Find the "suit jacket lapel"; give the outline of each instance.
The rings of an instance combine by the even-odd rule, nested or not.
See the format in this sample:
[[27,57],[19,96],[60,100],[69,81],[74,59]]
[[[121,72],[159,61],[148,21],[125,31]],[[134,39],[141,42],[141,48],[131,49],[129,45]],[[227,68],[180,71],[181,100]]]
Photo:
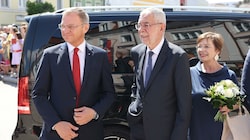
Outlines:
[[138,65],[139,63],[138,70],[138,75],[137,79],[139,79],[139,85],[144,89],[145,88],[144,85],[144,81],[143,70],[145,57],[146,49],[146,45],[142,47],[139,53],[139,61]]
[[165,39],[164,42],[160,52],[157,59],[153,69],[151,73],[151,75],[148,82],[148,87],[147,85],[146,90],[149,88],[153,80],[159,72],[161,69],[161,67],[166,63],[164,63],[166,60],[168,56],[167,54],[168,50],[168,43]]
[[81,87],[82,89],[83,85],[86,85],[88,80],[87,80],[89,76],[89,73],[91,73],[90,71],[94,69],[91,69],[93,64],[95,63],[93,62],[94,60],[90,58],[94,55],[94,53],[93,49],[87,42],[86,44],[86,48],[85,61],[84,72],[83,79]]
[[73,77],[71,68],[70,61],[69,57],[68,48],[65,42],[61,47],[59,54],[60,56],[61,54],[61,58],[65,69],[65,73],[67,74],[65,74],[68,78],[73,89],[75,89]]

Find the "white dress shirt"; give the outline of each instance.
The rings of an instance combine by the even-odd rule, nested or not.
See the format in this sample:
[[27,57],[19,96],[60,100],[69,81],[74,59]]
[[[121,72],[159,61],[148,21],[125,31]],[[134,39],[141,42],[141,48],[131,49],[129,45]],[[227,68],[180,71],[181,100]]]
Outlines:
[[[82,82],[84,74],[85,61],[86,53],[86,42],[85,40],[78,46],[76,47],[79,48],[78,55],[80,64],[80,68],[81,82]],[[71,70],[73,71],[73,59],[74,49],[75,47],[71,45],[71,44],[67,42],[68,49],[70,62],[71,66]]]
[[148,63],[148,56],[149,58],[148,54],[150,54],[147,52],[152,51],[154,54],[152,56],[152,71],[153,69],[155,64],[161,49],[164,42],[164,38],[162,38],[159,44],[152,50],[150,50],[148,46],[147,47],[145,58],[144,62],[143,71],[143,75],[145,79],[146,71],[146,67]]

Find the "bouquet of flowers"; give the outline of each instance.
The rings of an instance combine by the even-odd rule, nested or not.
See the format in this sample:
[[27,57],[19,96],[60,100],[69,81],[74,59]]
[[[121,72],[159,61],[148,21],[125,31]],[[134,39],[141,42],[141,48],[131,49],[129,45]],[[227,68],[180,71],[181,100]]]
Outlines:
[[[245,96],[240,93],[240,89],[239,88],[233,81],[229,80],[222,80],[222,81],[215,83],[215,85],[210,87],[209,89],[204,92],[209,96],[203,98],[210,102],[213,106],[215,108],[219,109],[220,107],[227,106],[229,110],[230,109],[233,109],[233,105],[237,105],[235,104],[241,105],[245,97]],[[217,121],[223,122],[226,119],[226,115],[222,114],[219,110],[215,116],[214,118],[216,122]]]

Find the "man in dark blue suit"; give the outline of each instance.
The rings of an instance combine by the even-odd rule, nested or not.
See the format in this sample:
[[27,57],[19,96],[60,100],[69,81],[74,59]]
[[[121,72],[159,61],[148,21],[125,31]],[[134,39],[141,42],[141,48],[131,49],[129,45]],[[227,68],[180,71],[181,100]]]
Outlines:
[[[74,139],[79,140],[103,140],[104,138],[102,121],[100,120],[111,105],[114,99],[114,91],[113,82],[111,74],[111,69],[106,52],[102,49],[92,45],[88,44],[84,38],[89,28],[89,16],[80,8],[70,8],[63,13],[61,24],[58,26],[61,30],[62,37],[67,42],[45,49],[37,75],[35,84],[32,95],[36,108],[43,119],[44,123],[40,139],[45,140],[60,140],[58,139],[70,140]],[[75,72],[75,63],[76,64],[80,67]],[[78,56],[77,64],[74,56]],[[77,72],[80,76],[74,76]],[[77,82],[79,86],[75,86]]]
[[132,96],[133,100],[128,109],[128,119],[130,127],[132,140],[186,140],[187,138],[188,129],[191,115],[191,82],[188,58],[187,55],[183,49],[169,42],[163,37],[166,29],[166,16],[162,10],[155,8],[148,8],[141,12],[136,29],[138,30],[138,34],[143,44],[138,45],[131,50],[132,57],[135,63],[135,83],[132,87]]

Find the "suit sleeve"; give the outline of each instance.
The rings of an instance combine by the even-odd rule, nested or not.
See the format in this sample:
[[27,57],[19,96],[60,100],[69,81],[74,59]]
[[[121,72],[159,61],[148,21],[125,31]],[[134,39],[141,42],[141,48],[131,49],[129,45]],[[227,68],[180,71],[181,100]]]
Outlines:
[[191,115],[191,104],[192,106],[191,99],[191,88],[192,90],[191,81],[190,72],[188,60],[186,53],[185,53],[181,55],[176,65],[175,80],[175,85],[177,100],[177,110],[175,126],[173,131],[171,140],[183,140],[187,139],[187,133],[190,121]]
[[246,96],[247,96],[244,104],[250,112],[250,77],[249,79],[250,75],[250,51],[248,51],[248,53],[244,63],[242,74],[241,83],[241,89],[244,94],[246,94]]
[[102,74],[101,75],[101,90],[102,94],[100,99],[99,102],[94,105],[93,108],[100,116],[100,118],[103,118],[105,114],[112,104],[114,100],[115,96],[114,86],[113,85],[113,81],[112,77],[110,63],[109,65],[107,54],[105,53],[103,53],[102,69],[101,70]]
[[139,62],[138,57],[138,53],[134,52],[136,51],[131,50],[131,55],[132,59],[134,62],[134,67],[135,65],[133,79],[133,83],[131,87],[131,96],[133,101],[136,97],[136,89],[137,91],[136,82],[136,72],[138,68],[138,62],[139,64],[138,60]]
[[41,59],[41,61],[36,78],[35,84],[32,92],[32,96],[33,100],[38,112],[49,127],[46,127],[50,129],[46,131],[51,131],[52,126],[53,128],[53,125],[60,121],[60,118],[50,103],[48,99],[50,91],[51,79],[51,68],[49,64],[49,54],[44,53]]

